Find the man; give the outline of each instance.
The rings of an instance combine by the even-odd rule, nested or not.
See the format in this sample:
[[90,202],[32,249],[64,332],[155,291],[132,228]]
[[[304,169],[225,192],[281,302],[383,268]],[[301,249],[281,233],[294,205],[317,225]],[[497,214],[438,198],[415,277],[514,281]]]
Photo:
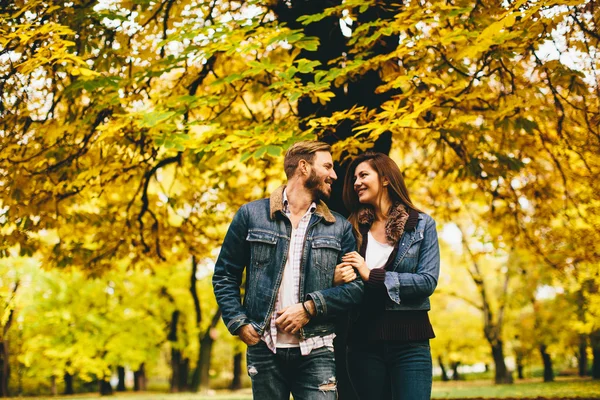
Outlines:
[[[297,399],[336,399],[335,362],[333,352],[335,315],[359,303],[362,299],[363,285],[360,279],[334,287],[334,272],[343,255],[355,249],[355,241],[350,223],[338,214],[331,212],[322,200],[330,197],[332,183],[336,178],[329,144],[319,142],[300,142],[293,145],[286,153],[283,166],[289,182],[271,194],[270,198],[249,203],[242,206],[235,215],[225,238],[215,269],[213,280],[214,291],[227,328],[248,345],[247,358],[248,373],[252,379],[253,398],[263,400],[289,400],[290,393]],[[239,300],[243,269],[247,271],[244,303]]]

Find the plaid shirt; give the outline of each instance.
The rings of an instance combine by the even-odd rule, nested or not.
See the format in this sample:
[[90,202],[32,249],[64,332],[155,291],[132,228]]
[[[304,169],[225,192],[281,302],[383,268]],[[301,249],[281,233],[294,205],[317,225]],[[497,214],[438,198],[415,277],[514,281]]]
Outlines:
[[[296,284],[293,289],[294,291],[294,297],[299,299],[300,293],[300,284],[301,262],[306,233],[312,215],[316,209],[316,204],[313,202],[305,214],[301,219],[297,227],[293,232],[290,242],[289,256],[284,268],[288,273],[293,273],[293,280]],[[281,300],[279,292],[271,318],[270,325],[263,333],[262,339],[273,353],[276,353],[277,347],[277,327],[275,322],[278,316],[278,312],[281,308]],[[299,345],[302,355],[307,355],[314,349],[326,346],[333,350],[333,340],[335,337],[335,333],[328,335],[309,338],[299,340]],[[283,211],[289,218],[291,214],[289,209],[286,190],[283,191]]]

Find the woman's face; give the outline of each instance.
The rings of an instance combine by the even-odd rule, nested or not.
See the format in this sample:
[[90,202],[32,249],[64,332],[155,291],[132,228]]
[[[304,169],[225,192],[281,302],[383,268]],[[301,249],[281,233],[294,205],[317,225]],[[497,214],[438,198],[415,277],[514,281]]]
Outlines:
[[381,184],[379,175],[371,166],[368,161],[364,161],[357,166],[354,172],[354,189],[358,196],[359,203],[368,204],[375,206],[377,206],[380,198],[380,192],[383,187]]

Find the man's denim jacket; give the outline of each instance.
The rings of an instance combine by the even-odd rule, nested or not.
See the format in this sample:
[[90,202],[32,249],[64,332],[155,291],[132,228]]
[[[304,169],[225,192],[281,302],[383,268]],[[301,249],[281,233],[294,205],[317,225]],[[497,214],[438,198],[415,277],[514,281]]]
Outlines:
[[[290,220],[283,212],[283,186],[275,191],[269,199],[263,199],[243,205],[235,215],[224,240],[215,268],[213,279],[214,292],[228,330],[233,334],[243,325],[251,324],[261,336],[272,315],[287,258],[292,228]],[[363,294],[363,283],[360,279],[333,288],[334,270],[344,254],[356,250],[356,244],[350,223],[339,214],[331,212],[323,202],[319,202],[310,220],[306,234],[301,263],[300,290],[300,301],[312,299],[316,307],[316,314],[300,332],[302,338],[327,335],[334,332],[334,318],[337,313],[347,310],[361,302]],[[240,290],[244,268],[246,272],[244,303],[240,302]]]
[[386,303],[386,310],[430,310],[429,296],[433,293],[437,285],[440,269],[440,254],[435,221],[427,214],[419,213],[418,222],[414,230],[410,232],[404,232],[398,243],[398,251],[393,266],[390,271],[386,271],[384,283],[389,297]]

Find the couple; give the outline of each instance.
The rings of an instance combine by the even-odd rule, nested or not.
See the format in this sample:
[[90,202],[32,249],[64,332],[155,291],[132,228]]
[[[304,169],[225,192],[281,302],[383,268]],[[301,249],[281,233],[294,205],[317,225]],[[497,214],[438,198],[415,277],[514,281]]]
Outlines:
[[[413,205],[398,167],[387,155],[376,153],[364,153],[351,162],[344,181],[343,199],[351,214],[349,220],[329,210],[323,201],[330,197],[332,181],[336,178],[329,144],[313,141],[295,143],[287,152],[283,163],[288,182],[265,199],[243,205],[235,215],[224,240],[215,268],[213,280],[214,292],[228,330],[247,344],[247,369],[252,382],[253,398],[261,400],[288,400],[291,393],[295,399],[336,399],[338,390],[334,345],[335,335],[348,345],[336,345],[336,353],[346,352],[346,364],[338,367],[340,378],[340,392],[355,393],[359,399],[430,399],[432,368],[429,339],[435,337],[427,313],[430,307],[429,298],[436,286],[439,272],[439,252],[435,221]],[[245,268],[246,276],[243,304],[240,293]],[[348,323],[339,324],[340,318]]]

